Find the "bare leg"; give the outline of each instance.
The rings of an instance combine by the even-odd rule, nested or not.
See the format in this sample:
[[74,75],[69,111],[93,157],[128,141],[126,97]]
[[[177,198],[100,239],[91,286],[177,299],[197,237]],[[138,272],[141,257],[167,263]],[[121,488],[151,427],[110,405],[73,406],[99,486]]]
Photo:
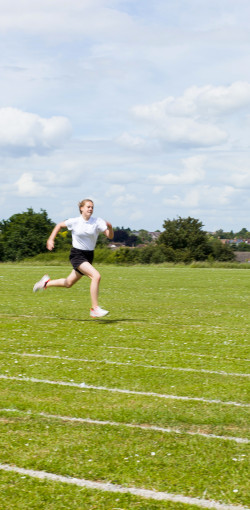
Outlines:
[[98,302],[99,286],[101,278],[100,274],[90,263],[86,261],[79,265],[78,268],[79,270],[91,279],[90,290],[92,308],[94,308],[98,306]]
[[77,282],[82,276],[73,269],[69,276],[66,278],[57,279],[53,280],[49,280],[46,286],[47,288],[52,287],[64,287],[69,288]]

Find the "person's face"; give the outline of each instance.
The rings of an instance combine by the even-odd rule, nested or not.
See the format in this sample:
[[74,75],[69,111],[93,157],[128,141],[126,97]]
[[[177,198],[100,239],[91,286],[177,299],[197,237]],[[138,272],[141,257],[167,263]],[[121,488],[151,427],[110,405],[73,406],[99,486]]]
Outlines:
[[86,202],[84,206],[81,207],[81,213],[84,218],[89,219],[91,216],[93,212],[93,209],[94,207],[92,202],[88,201],[89,202]]

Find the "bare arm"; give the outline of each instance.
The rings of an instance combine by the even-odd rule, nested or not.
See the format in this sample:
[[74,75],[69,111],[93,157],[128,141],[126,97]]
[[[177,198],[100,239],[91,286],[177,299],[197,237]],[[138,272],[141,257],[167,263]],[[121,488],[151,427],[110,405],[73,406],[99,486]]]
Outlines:
[[53,250],[54,246],[54,241],[58,233],[61,229],[61,228],[65,228],[66,226],[65,222],[59,222],[54,228],[50,235],[50,236],[47,241],[46,246],[49,251]]
[[106,221],[107,227],[108,228],[104,231],[104,235],[109,239],[113,239],[114,235],[114,233],[113,229],[112,224]]

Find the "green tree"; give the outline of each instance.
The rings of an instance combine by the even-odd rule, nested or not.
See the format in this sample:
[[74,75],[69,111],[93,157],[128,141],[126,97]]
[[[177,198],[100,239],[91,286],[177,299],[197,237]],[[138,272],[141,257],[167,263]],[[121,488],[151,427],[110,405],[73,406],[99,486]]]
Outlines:
[[249,252],[250,250],[250,245],[245,242],[242,242],[236,245],[236,244],[231,245],[233,251],[245,251]]
[[152,242],[152,237],[147,230],[143,229],[140,229],[138,233],[139,234],[140,242],[143,243],[148,243]]
[[115,229],[114,227],[114,235],[113,242],[126,243],[127,239],[128,241],[130,229],[124,229],[124,227],[118,228],[120,227],[116,227]]
[[245,227],[241,229],[236,235],[238,238],[247,239],[250,237],[250,233]]
[[69,231],[65,228],[66,229],[62,229],[58,234],[55,240],[55,247],[54,251],[69,251],[71,247],[72,243],[72,236],[71,231]]
[[117,250],[113,253],[113,257],[114,263],[119,264],[131,264],[133,261],[133,250],[127,247],[122,247],[118,250]]
[[[182,258],[184,262],[189,262],[192,260],[205,260],[211,252],[211,247],[209,246],[208,237],[205,231],[202,230],[202,223],[197,219],[189,217],[185,218],[178,217],[177,219],[171,220],[165,220],[163,225],[164,231],[159,235],[158,244],[162,245],[163,249],[172,248],[178,255],[178,259]],[[183,257],[179,255],[183,252]]]
[[235,258],[232,247],[228,244],[224,244],[218,239],[211,237],[209,241],[210,246],[212,250],[211,257],[213,259],[220,261],[233,261]]
[[46,210],[41,209],[39,213],[34,212],[32,208],[30,208],[25,212],[13,215],[7,220],[0,221],[0,261],[17,261],[27,257],[31,257],[35,255],[46,251],[46,241],[55,224],[49,219]]
[[224,232],[223,229],[219,229],[214,233],[213,237],[223,239],[234,239],[235,235],[235,234],[232,230],[229,232]]
[[134,235],[136,234],[130,234],[125,244],[127,245],[125,246],[136,246],[138,243],[139,245],[138,240],[138,236]]

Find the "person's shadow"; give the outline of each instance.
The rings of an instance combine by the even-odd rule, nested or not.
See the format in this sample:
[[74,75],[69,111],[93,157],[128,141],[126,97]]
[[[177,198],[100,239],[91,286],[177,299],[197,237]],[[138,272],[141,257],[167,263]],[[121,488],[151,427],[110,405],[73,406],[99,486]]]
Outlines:
[[89,318],[87,319],[73,318],[59,317],[60,320],[72,321],[81,322],[91,322],[95,324],[110,324],[124,322],[148,322],[148,320],[146,319],[135,319],[127,318],[119,319],[99,318]]

